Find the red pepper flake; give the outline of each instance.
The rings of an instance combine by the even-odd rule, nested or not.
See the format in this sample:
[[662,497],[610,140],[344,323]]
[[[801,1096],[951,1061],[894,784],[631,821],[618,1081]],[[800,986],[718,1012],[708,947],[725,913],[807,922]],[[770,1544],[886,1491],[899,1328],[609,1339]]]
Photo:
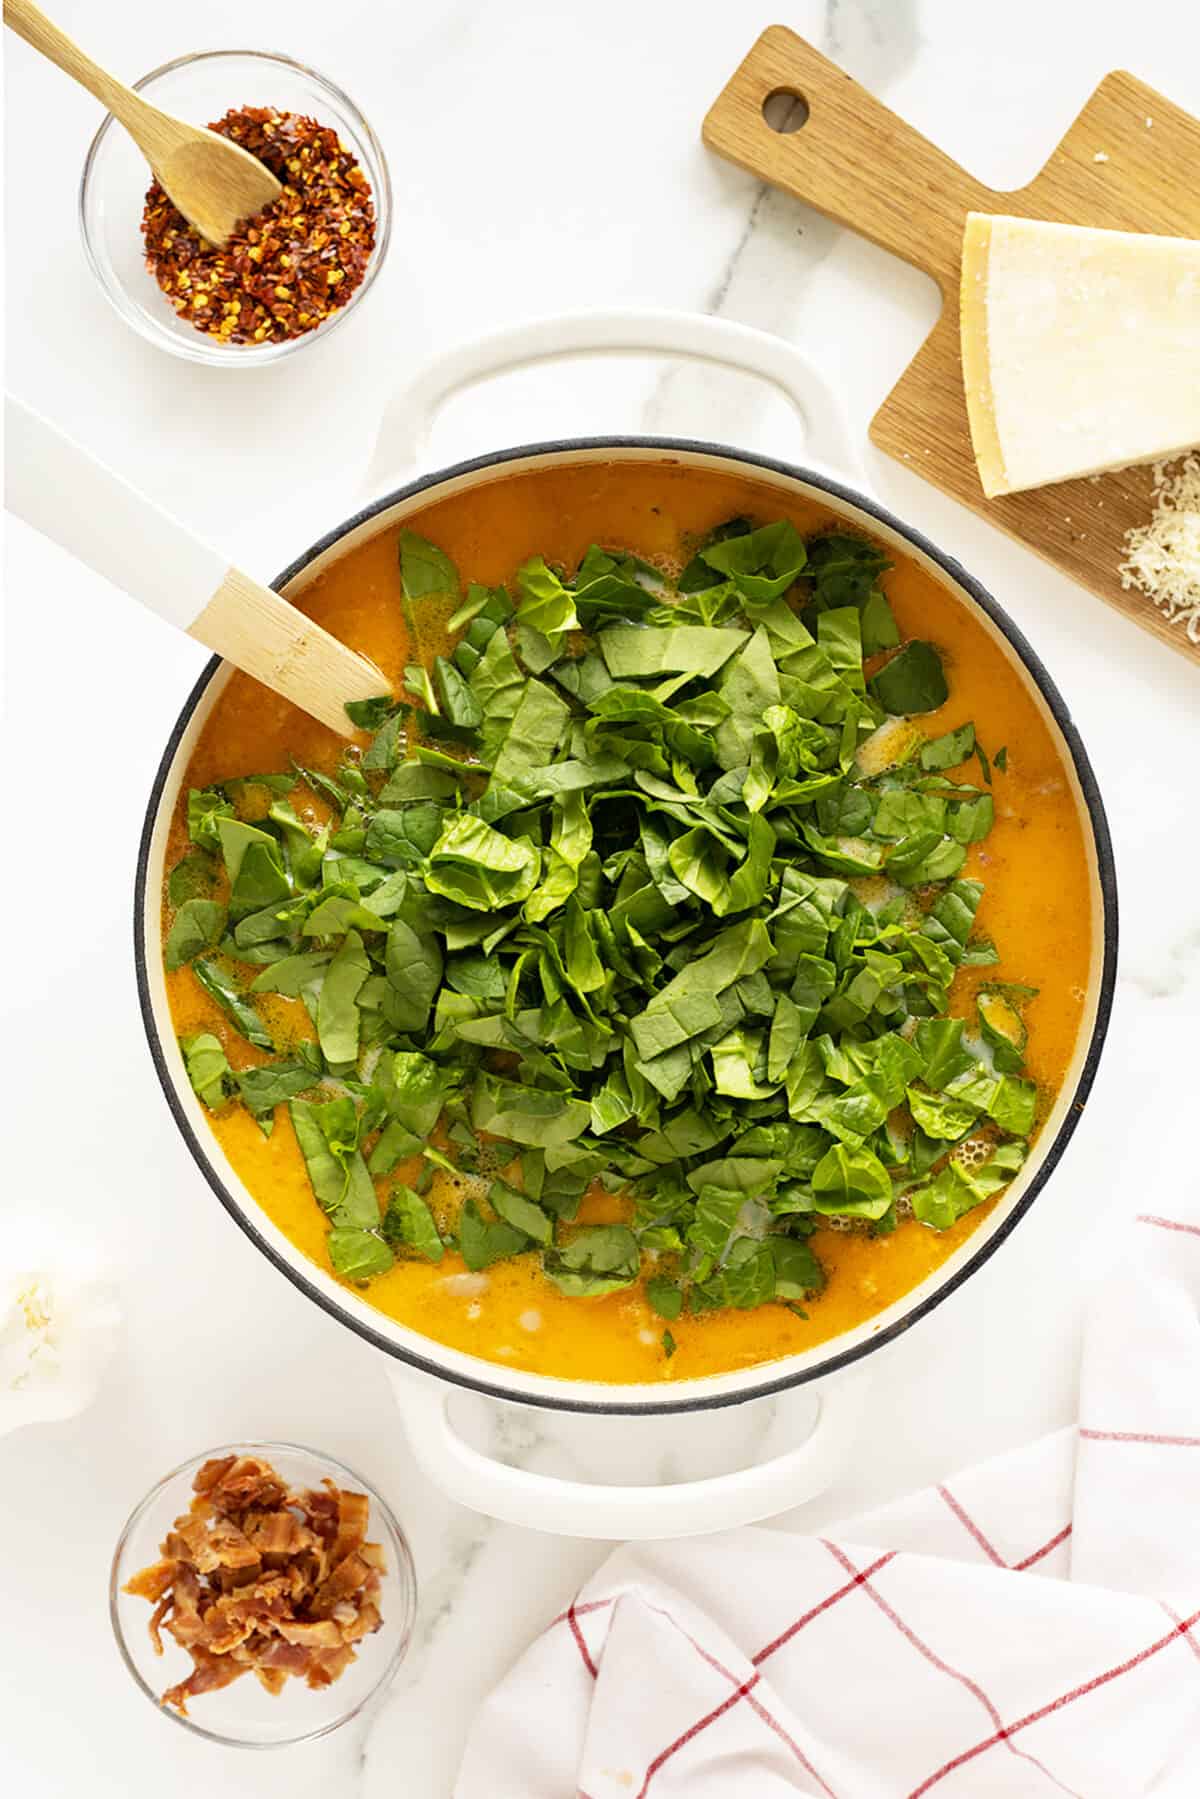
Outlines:
[[209,127],[255,154],[281,181],[284,192],[261,213],[242,223],[223,249],[213,248],[189,225],[155,180],[147,192],[142,224],[148,268],[180,317],[219,342],[252,345],[281,342],[306,334],[347,303],[363,279],[375,244],[375,215],[370,185],[356,159],[342,146],[335,131],[306,116],[264,108],[235,108]]

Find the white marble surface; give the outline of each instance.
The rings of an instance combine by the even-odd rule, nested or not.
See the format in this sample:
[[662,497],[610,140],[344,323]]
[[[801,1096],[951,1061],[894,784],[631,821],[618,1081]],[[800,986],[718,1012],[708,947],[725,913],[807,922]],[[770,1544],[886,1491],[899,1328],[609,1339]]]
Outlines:
[[[172,362],[131,336],[92,287],[74,232],[75,185],[98,109],[12,40],[8,44],[8,384],[266,573],[347,509],[387,387],[436,350],[486,326],[582,305],[650,304],[713,311],[795,337],[835,375],[878,493],[970,565],[1034,639],[1063,690],[1093,755],[1116,838],[1123,903],[1124,955],[1112,1033],[1092,1102],[1055,1181],[1002,1253],[883,1362],[856,1460],[833,1492],[786,1524],[807,1528],[1057,1424],[1070,1416],[1081,1294],[1106,1252],[1105,1221],[1131,1199],[1163,1201],[1194,1166],[1195,1028],[1200,1019],[1200,867],[1194,829],[1200,726],[1196,672],[969,514],[864,447],[866,420],[935,317],[936,295],[924,278],[709,157],[697,142],[701,115],[761,26],[782,19],[815,40],[986,180],[1014,186],[1031,175],[1103,72],[1125,65],[1200,110],[1200,22],[1175,0],[966,6],[955,0],[794,0],[772,7],[707,0],[517,0],[502,9],[467,0],[404,7],[298,0],[262,25],[232,0],[208,0],[201,28],[181,4],[58,2],[56,16],[116,69],[131,74],[189,49],[263,42],[308,60],[347,86],[382,133],[396,182],[397,242],[370,303],[333,341],[278,369],[235,375]],[[130,943],[131,868],[155,762],[202,653],[107,591],[22,527],[9,530],[6,744],[10,830],[4,901],[5,1212],[34,1215],[96,1250],[123,1285],[126,1343],[93,1409],[73,1424],[33,1428],[0,1443],[0,1789],[36,1799],[57,1795],[402,1796],[442,1799],[476,1700],[605,1552],[488,1524],[450,1507],[417,1476],[397,1431],[381,1363],[263,1264],[211,1199],[162,1105],[137,1016]],[[357,1726],[313,1749],[261,1757],[210,1749],[153,1714],[116,1661],[104,1612],[108,1554],[127,1508],[163,1469],[204,1443],[248,1435],[294,1437],[339,1454],[383,1485],[410,1531],[422,1590],[418,1637],[372,1748]],[[437,435],[436,458],[516,441],[604,429],[684,431],[796,455],[802,446],[788,410],[740,381],[622,363],[514,377],[452,405]],[[646,1473],[720,1466],[752,1454],[772,1421],[763,1409],[669,1428],[510,1419],[498,1440],[537,1467],[579,1457]],[[804,1401],[781,1407],[780,1433],[795,1427]]]

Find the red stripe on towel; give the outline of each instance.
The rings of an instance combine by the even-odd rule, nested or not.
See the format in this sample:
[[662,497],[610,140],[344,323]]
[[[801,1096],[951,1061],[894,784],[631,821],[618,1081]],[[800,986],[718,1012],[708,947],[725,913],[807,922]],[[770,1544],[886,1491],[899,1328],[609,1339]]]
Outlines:
[[[836,1799],[832,1789],[813,1766],[799,1746],[783,1727],[751,1693],[750,1688],[758,1678],[757,1673],[751,1681],[741,1686],[740,1693],[754,1712],[791,1750],[804,1769],[830,1799]],[[706,1663],[734,1686],[738,1686],[738,1677],[721,1662],[681,1625],[671,1612],[662,1607],[650,1605],[650,1609],[666,1619],[687,1641]],[[664,1753],[668,1755],[691,1737],[684,1737]],[[647,1783],[657,1768],[647,1772]]]
[[947,1506],[994,1564],[1004,1568],[1007,1564],[988,1539],[945,1485],[939,1485],[936,1490]]
[[685,1732],[671,1743],[649,1765],[646,1775],[636,1799],[644,1799],[652,1779],[667,1760],[746,1696],[762,1677],[756,1671],[748,1681],[744,1682],[720,1705],[698,1720]]
[[611,1596],[600,1600],[580,1603],[572,1602],[571,1606],[556,1616],[546,1628],[550,1629],[559,1624],[567,1622],[572,1615],[579,1617],[592,1612],[605,1609],[614,1604]]
[[1023,1571],[1034,1565],[1066,1540],[1072,1534],[1072,1524],[1068,1523],[1047,1542],[1021,1561],[1013,1565],[1015,1571]]
[[1137,1216],[1137,1222],[1200,1237],[1200,1226],[1155,1215],[1143,1214]]
[[1118,1442],[1148,1445],[1200,1447],[1200,1437],[1137,1432],[1100,1430],[1081,1426],[1078,1433],[1081,1438],[1096,1441]]
[[566,1616],[572,1633],[586,1668],[593,1680],[597,1678],[597,1668],[592,1658],[577,1619],[576,1607],[572,1604],[568,1609]]
[[[908,1642],[931,1664],[966,1688],[979,1702],[997,1728],[996,1734],[990,1741],[1004,1741],[1014,1755],[1032,1765],[1061,1791],[1071,1793],[1037,1758],[1007,1742],[1008,1735],[996,1706],[975,1680],[946,1662],[919,1637],[869,1581],[863,1581],[863,1591],[894,1624]],[[853,1569],[849,1559],[837,1545],[821,1539],[835,1557],[847,1569]],[[1077,1793],[1072,1799],[1083,1799]]]
[[807,1624],[863,1583],[896,1555],[896,1551],[890,1551],[880,1557],[852,1579],[805,1613],[784,1631],[751,1658],[753,1665],[758,1666],[790,1640]]
[[1198,1611],[1186,1620],[1180,1620],[1175,1629],[1136,1655],[1027,1715],[944,1764],[908,1795],[906,1799],[918,1799],[946,1776],[1002,1740],[1011,1748],[1010,1738],[1015,1733],[1096,1690],[1149,1659],[1178,1638],[1190,1639],[1190,1630],[1200,1618]]
[[1172,1621],[1181,1628],[1185,1640],[1200,1660],[1200,1642],[1192,1633],[1191,1628],[1179,1615],[1174,1609],[1163,1601],[1159,1601],[1161,1608]]

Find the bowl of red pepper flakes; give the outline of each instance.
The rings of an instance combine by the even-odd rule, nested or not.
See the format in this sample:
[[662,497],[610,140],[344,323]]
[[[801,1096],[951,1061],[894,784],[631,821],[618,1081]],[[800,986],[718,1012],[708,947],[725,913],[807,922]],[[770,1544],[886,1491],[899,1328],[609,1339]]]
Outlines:
[[189,360],[228,366],[260,366],[327,336],[361,303],[382,266],[390,238],[391,194],[386,161],[377,137],[353,101],[326,77],[282,55],[248,51],[204,52],[172,61],[135,84],[140,94],[170,112],[212,127],[260,157],[280,179],[284,192],[261,214],[244,222],[220,250],[202,240],[165,196],[126,134],[106,117],[90,148],[79,195],[85,252],[106,296],[121,317],[150,342]]

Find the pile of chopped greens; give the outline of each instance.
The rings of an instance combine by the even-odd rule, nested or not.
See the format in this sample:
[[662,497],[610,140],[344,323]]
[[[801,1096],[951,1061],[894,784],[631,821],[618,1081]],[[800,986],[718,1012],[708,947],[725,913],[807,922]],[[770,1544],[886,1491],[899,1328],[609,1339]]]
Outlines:
[[[372,740],[331,774],[297,766],[188,794],[189,852],[170,874],[167,967],[187,964],[239,1034],[272,1058],[235,1074],[211,1032],[182,1040],[190,1081],[207,1107],[244,1104],[268,1133],[286,1101],[339,1274],[362,1283],[405,1256],[439,1260],[450,1247],[473,1269],[528,1255],[566,1295],[604,1295],[639,1281],[660,1317],[807,1298],[824,1280],[809,1238],[823,1219],[889,1232],[899,1208],[942,1230],[1013,1179],[1035,1124],[1037,1089],[1022,1073],[1024,988],[983,988],[974,1022],[946,1015],[957,969],[998,960],[972,930],[982,885],[959,877],[969,848],[992,827],[991,768],[970,723],[939,737],[894,722],[937,710],[948,694],[936,647],[901,638],[879,578],[888,564],[870,541],[832,533],[805,542],[790,523],[729,522],[700,547],[674,584],[631,554],[592,547],[572,578],[534,557],[506,588],[468,587],[440,548],[406,531],[400,538],[401,603],[415,654],[402,704],[385,697],[348,709]],[[280,1055],[255,1001],[265,993],[302,1001],[316,1037]],[[579,1225],[580,1197],[594,1184],[629,1197],[628,1222]],[[438,1217],[429,1190],[436,1167],[477,1177],[455,1218]],[[949,775],[977,757],[982,785]],[[427,644],[457,640],[451,655],[423,655]],[[331,814],[318,829],[310,794]]]

